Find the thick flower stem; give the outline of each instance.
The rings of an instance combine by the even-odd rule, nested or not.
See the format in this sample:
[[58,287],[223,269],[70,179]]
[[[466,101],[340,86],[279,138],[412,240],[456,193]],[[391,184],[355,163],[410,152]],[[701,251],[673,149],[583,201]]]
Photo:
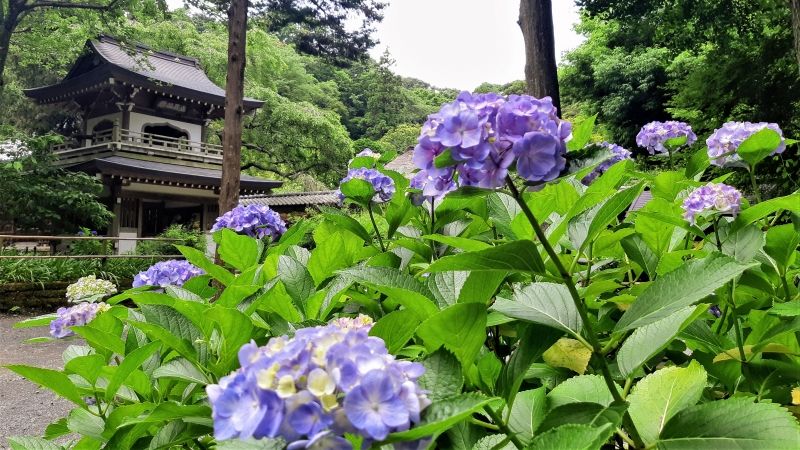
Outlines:
[[751,184],[752,189],[757,203],[761,203],[760,189],[759,188],[755,176],[755,167],[749,167],[748,170],[749,177]]
[[367,206],[369,216],[374,229],[378,239],[382,252],[387,251],[384,244],[379,230],[376,221],[375,222],[371,201]]
[[525,448],[525,446],[519,439],[516,435],[507,425],[502,419],[489,405],[484,407],[484,410],[501,432],[504,433],[513,444],[516,448],[521,450]]
[[[614,400],[621,403],[625,402],[612,376],[607,362],[603,354],[601,345],[590,321],[588,313],[584,302],[577,291],[574,280],[571,275],[566,269],[554,249],[550,244],[539,223],[525,201],[511,178],[507,175],[506,182],[512,194],[530,223],[538,239],[558,271],[572,298],[586,331],[588,341],[591,346],[594,358],[599,364],[603,378]],[[640,439],[634,425],[626,413],[625,426],[631,436],[637,443],[642,443]]]

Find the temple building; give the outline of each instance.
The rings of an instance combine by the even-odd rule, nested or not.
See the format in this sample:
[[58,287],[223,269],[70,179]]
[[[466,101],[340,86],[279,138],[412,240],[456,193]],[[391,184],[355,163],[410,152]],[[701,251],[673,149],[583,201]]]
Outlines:
[[[83,55],[79,57],[63,80],[57,84],[25,90],[25,94],[40,104],[55,104],[77,110],[79,129],[53,149],[58,166],[95,175],[105,184],[103,197],[114,213],[114,220],[108,231],[109,236],[132,237],[152,237],[174,223],[209,230],[218,214],[217,204],[221,174],[222,146],[208,142],[210,121],[224,117],[225,92],[208,78],[195,58],[151,49],[142,45],[124,44],[111,37],[102,35],[95,40],[88,41]],[[241,179],[241,195],[263,195],[280,186],[281,182],[243,175]],[[244,101],[245,112],[251,112],[264,103],[247,97]],[[117,251],[122,253],[132,250],[134,242],[122,240]]]

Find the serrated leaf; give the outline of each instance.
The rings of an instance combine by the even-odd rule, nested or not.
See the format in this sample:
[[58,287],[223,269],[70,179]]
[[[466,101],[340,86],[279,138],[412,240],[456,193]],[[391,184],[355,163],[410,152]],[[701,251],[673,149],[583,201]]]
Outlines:
[[508,417],[508,427],[519,439],[522,443],[526,445],[530,443],[536,431],[544,419],[547,408],[546,399],[546,392],[544,386],[537,389],[519,392],[515,399]]
[[460,394],[464,381],[462,373],[462,368],[457,358],[451,353],[444,349],[439,349],[420,362],[426,369],[425,373],[418,380],[419,386],[424,390],[428,391],[428,397],[435,402]]
[[21,365],[7,365],[5,367],[30,381],[46,388],[54,392],[58,395],[80,406],[85,406],[85,403],[76,386],[64,373],[55,370]]
[[774,130],[768,128],[764,128],[750,136],[740,143],[736,151],[737,154],[752,167],[756,166],[760,162],[765,158],[777,150],[782,140],[781,136]]
[[755,264],[742,264],[727,256],[718,253],[714,253],[703,259],[690,261],[678,268],[656,279],[636,300],[623,315],[615,327],[614,332],[619,333],[655,322],[671,314],[704,298]]
[[566,424],[582,424],[596,427],[610,424],[615,428],[619,426],[627,408],[627,403],[620,404],[616,403],[606,406],[594,403],[586,403],[580,402],[562,405],[551,410],[536,431],[542,433]]
[[741,228],[753,223],[774,212],[783,209],[793,211],[797,210],[800,203],[800,192],[795,192],[789,195],[766,200],[742,210],[735,220],[731,224],[731,233]]
[[574,339],[561,338],[543,354],[543,358],[544,362],[553,367],[562,367],[570,369],[579,374],[583,374],[588,366],[589,361],[592,355],[592,351],[581,342]]
[[685,409],[667,422],[658,440],[658,448],[666,450],[716,450],[722,448],[735,448],[741,450],[785,449],[796,448],[800,438],[800,428],[796,420],[788,410],[774,403],[755,403],[749,398],[733,398],[725,400],[706,403]]
[[370,330],[369,335],[381,338],[386,344],[387,350],[392,354],[396,354],[413,336],[420,322],[415,312],[408,310],[397,310],[389,313],[378,320]]
[[75,433],[82,436],[86,436],[103,441],[104,419],[91,413],[88,410],[80,408],[76,408],[69,412],[67,419],[67,426],[71,432]]
[[622,376],[627,377],[633,374],[643,364],[669,345],[679,332],[695,320],[705,310],[707,305],[689,306],[657,321],[638,328],[624,342],[617,355],[617,362]]
[[700,399],[707,380],[706,371],[696,361],[692,361],[687,368],[675,367],[663,368],[645,377],[636,384],[628,398],[630,415],[638,432],[644,443],[649,445],[656,442],[661,431],[667,422],[680,411],[697,403]]
[[655,279],[659,260],[659,258],[642,238],[638,233],[623,238],[620,243],[626,254],[631,260],[639,265],[651,279]]
[[305,266],[297,260],[287,255],[280,255],[278,261],[278,276],[284,285],[286,291],[292,299],[295,305],[304,315],[307,314],[306,307],[306,303],[311,296],[315,293],[315,286],[314,281]]
[[467,252],[442,258],[434,262],[428,267],[427,272],[458,271],[499,271],[535,273],[540,274],[545,273],[544,263],[535,244],[529,240],[520,240],[473,252]]
[[722,252],[734,258],[741,263],[746,263],[752,261],[754,257],[761,249],[764,245],[765,241],[765,235],[758,226],[750,225],[731,232],[730,226],[721,226],[719,230],[719,234],[722,246]]
[[429,352],[433,352],[442,346],[454,353],[465,368],[473,363],[479,352],[485,339],[486,317],[486,310],[484,305],[473,303],[461,303],[446,308],[427,319],[417,328],[417,334],[423,341]]
[[423,239],[430,240],[436,242],[452,247],[462,249],[466,251],[476,251],[483,250],[490,247],[490,245],[484,242],[468,238],[456,236],[448,236],[436,234],[431,235],[424,235],[420,237]]
[[596,403],[605,406],[612,404],[614,400],[612,395],[602,376],[598,375],[582,375],[570,378],[557,386],[553,390],[548,393],[548,405],[551,410],[559,406],[567,404],[580,402],[587,403]]
[[585,118],[574,125],[572,129],[572,139],[567,142],[567,147],[568,151],[575,151],[584,148],[591,138],[594,128],[597,114]]
[[112,376],[106,389],[105,395],[106,401],[110,402],[113,398],[120,386],[125,382],[127,378],[134,370],[139,368],[160,346],[161,342],[151,342],[144,346],[136,349],[127,354],[120,364],[117,367]]
[[616,194],[606,201],[599,209],[597,213],[592,220],[589,226],[584,244],[594,241],[599,234],[603,230],[623,212],[627,209],[630,205],[640,194],[644,186],[643,182],[638,184]]
[[197,367],[185,358],[176,358],[160,366],[153,372],[152,377],[157,379],[160,378],[171,378],[192,383],[197,383],[203,385],[208,384],[210,381]]
[[199,268],[204,270],[209,275],[224,285],[230,284],[234,279],[234,275],[222,267],[215,265],[203,252],[191,247],[176,245],[176,247],[186,259],[188,261]]
[[383,293],[397,301],[406,308],[415,312],[421,321],[437,313],[438,309],[432,300],[433,295],[427,287],[418,281],[414,277],[395,268],[383,267],[355,267],[338,272],[352,280],[353,280],[371,287]]
[[509,317],[551,327],[573,335],[579,335],[582,328],[582,323],[578,312],[566,286],[554,283],[541,282],[515,287],[511,300],[497,298],[491,309],[500,312]]
[[393,442],[414,440],[443,432],[455,424],[467,419],[476,412],[480,411],[485,407],[499,399],[487,397],[477,393],[468,393],[445,399],[431,404],[425,411],[421,422],[411,429],[406,431],[393,433],[389,435],[385,442],[389,443]]
[[217,232],[215,237],[219,244],[217,250],[221,259],[226,263],[240,271],[243,271],[258,263],[259,251],[257,239],[245,235],[241,235],[232,230],[227,228],[223,228]]
[[359,222],[345,213],[338,210],[334,210],[330,211],[326,211],[324,215],[325,220],[328,220],[337,224],[339,227],[352,233],[368,243],[372,242],[372,236]]
[[45,439],[37,437],[27,436],[12,436],[7,438],[9,444],[12,450],[63,450],[63,447]]
[[596,450],[602,446],[612,435],[614,428],[610,423],[599,427],[594,427],[586,425],[567,424],[553,429],[536,437],[526,450]]

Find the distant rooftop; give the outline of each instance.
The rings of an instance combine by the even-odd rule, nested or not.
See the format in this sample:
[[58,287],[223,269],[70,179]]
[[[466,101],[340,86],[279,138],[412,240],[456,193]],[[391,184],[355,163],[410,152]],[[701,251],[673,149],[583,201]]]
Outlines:
[[316,191],[314,192],[305,192],[283,193],[267,195],[249,195],[240,197],[240,204],[245,205],[255,204],[273,207],[279,207],[329,205],[337,205],[340,200],[336,191]]

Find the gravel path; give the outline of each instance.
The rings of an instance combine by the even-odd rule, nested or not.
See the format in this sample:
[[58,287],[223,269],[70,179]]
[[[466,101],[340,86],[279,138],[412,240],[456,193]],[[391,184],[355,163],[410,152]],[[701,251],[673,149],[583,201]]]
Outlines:
[[[47,425],[66,415],[71,408],[71,403],[58,397],[50,391],[39,387],[5,368],[0,367],[0,448],[7,448],[6,436],[25,435],[42,436]],[[0,366],[12,364],[23,364],[58,369],[63,367],[61,355],[65,348],[76,341],[71,339],[41,343],[26,343],[26,339],[47,335],[48,329],[42,328],[14,329],[12,324],[33,316],[0,314]]]

